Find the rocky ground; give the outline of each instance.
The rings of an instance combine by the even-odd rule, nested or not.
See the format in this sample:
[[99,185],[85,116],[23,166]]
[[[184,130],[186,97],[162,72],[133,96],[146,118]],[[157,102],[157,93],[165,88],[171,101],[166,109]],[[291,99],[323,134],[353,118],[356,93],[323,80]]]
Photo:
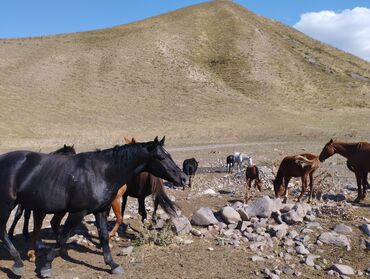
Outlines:
[[[271,182],[280,161],[284,156],[313,150],[319,153],[321,147],[310,144],[309,143],[276,143],[256,144],[248,146],[209,146],[201,148],[182,148],[169,150],[179,164],[184,158],[195,157],[200,161],[200,169],[195,178],[193,188],[183,190],[167,186],[166,191],[182,210],[178,213],[183,217],[171,220],[163,211],[159,210],[158,219],[154,225],[148,222],[143,226],[137,213],[137,201],[130,198],[125,216],[125,222],[129,226],[124,234],[124,227],[111,242],[113,258],[125,268],[124,278],[336,278],[370,278],[370,222],[369,197],[360,204],[351,203],[357,193],[354,175],[345,168],[345,161],[339,157],[334,157],[321,165],[316,175],[315,200],[309,205],[306,198],[300,203],[293,203],[300,191],[300,180],[291,180],[289,201],[284,205],[280,199],[274,199]],[[68,254],[55,260],[53,267],[54,278],[110,278],[99,247],[93,215],[89,215],[70,240]],[[250,199],[244,204],[245,184],[244,174],[236,171],[230,175],[225,172],[225,157],[236,149],[250,154],[261,168],[264,185],[261,193],[253,189],[249,192]],[[15,243],[25,261],[27,273],[26,278],[35,278],[43,260],[45,248],[54,243],[48,220],[46,219],[42,233],[43,243],[39,243],[38,260],[35,265],[26,261],[26,251],[27,245],[20,234],[22,223],[18,225]],[[8,254],[1,248],[0,273],[11,276],[10,270],[12,263]],[[151,214],[153,207],[151,199],[147,198],[147,209]],[[110,218],[112,226],[114,219],[112,213]],[[302,150],[302,145],[310,147]]]

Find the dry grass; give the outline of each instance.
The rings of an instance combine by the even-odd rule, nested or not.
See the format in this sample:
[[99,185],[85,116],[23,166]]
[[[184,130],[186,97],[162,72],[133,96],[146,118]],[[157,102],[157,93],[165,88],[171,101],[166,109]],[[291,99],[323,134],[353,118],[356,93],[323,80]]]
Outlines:
[[0,149],[29,148],[50,150],[63,143],[75,143],[83,149],[120,143],[122,135],[134,135],[139,138],[149,139],[157,135],[167,135],[171,144],[187,144],[226,141],[237,142],[245,140],[312,136],[319,137],[336,136],[344,138],[369,136],[370,84],[370,63],[315,41],[292,29],[277,22],[254,15],[240,6],[230,2],[217,1],[187,8],[132,24],[97,31],[46,37],[6,40],[0,40]]

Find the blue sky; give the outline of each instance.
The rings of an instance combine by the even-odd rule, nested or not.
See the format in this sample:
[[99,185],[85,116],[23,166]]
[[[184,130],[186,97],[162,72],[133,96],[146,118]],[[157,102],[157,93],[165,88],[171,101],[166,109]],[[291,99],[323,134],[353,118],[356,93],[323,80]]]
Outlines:
[[[0,38],[7,38],[26,37],[83,31],[114,26],[127,23],[174,10],[206,1],[188,0],[136,0],[132,1],[118,0],[29,0],[1,0],[0,5]],[[275,0],[237,0],[236,2],[256,13],[266,17],[275,19],[291,26],[295,26],[300,20],[302,15],[311,12],[319,13],[324,10],[331,10],[338,14],[347,9],[351,10],[356,7],[364,7],[370,9],[370,0]],[[304,28],[312,30],[311,26],[307,27],[310,23],[306,21],[304,26],[299,30],[306,33]],[[370,27],[365,19],[365,28]],[[347,20],[353,16],[349,13]]]

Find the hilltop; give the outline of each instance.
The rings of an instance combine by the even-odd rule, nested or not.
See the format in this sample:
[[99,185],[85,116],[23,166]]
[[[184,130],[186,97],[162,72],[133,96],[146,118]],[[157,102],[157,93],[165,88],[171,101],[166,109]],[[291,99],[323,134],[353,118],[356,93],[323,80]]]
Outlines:
[[102,146],[120,142],[122,135],[133,135],[140,139],[149,139],[157,135],[167,135],[170,144],[192,144],[301,137],[326,138],[330,136],[345,138],[363,138],[369,136],[370,88],[370,63],[314,40],[297,31],[278,22],[261,17],[234,3],[225,1],[217,1],[193,6],[134,23],[96,31],[41,37],[0,40],[0,139],[3,150],[18,147],[49,147],[66,142],[73,142],[81,146]]

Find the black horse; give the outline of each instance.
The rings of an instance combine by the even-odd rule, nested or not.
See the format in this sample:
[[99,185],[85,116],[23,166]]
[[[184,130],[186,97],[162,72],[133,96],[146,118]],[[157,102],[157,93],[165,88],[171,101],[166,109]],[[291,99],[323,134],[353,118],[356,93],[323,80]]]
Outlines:
[[177,185],[184,185],[186,181],[186,176],[174,162],[169,153],[163,148],[164,138],[159,142],[157,136],[154,141],[120,146],[100,151],[80,153],[72,156],[64,156],[52,154],[45,154],[27,151],[16,151],[0,155],[0,218],[0,238],[14,260],[13,273],[19,276],[23,274],[23,263],[18,252],[10,240],[6,231],[6,224],[11,212],[15,205],[20,204],[26,209],[32,210],[36,213],[47,213],[70,212],[60,234],[55,248],[51,249],[47,254],[45,266],[41,268],[41,277],[51,277],[52,262],[60,253],[74,228],[80,223],[85,215],[91,213],[95,215],[100,240],[103,250],[105,264],[109,265],[113,274],[123,274],[123,268],[113,261],[108,243],[107,217],[106,213],[119,188],[133,176],[143,171],[147,171],[157,176],[172,182]]
[[[28,209],[24,210],[21,205],[20,203],[17,208],[13,222],[8,232],[9,237],[12,241],[13,239],[14,231],[17,224],[23,213],[24,211],[24,220],[23,229],[22,233],[25,238],[25,239],[29,239],[29,230],[28,232],[29,225],[29,221],[31,212],[32,211]],[[63,144],[65,145],[61,148],[55,151],[50,153],[50,154],[69,155],[75,155],[76,153],[75,148],[74,150],[74,145],[70,146]]]
[[226,159],[227,163],[227,172],[230,173],[231,173],[235,163],[234,155],[228,155]]
[[192,158],[184,160],[183,165],[183,171],[189,178],[189,187],[191,187],[191,181],[193,177],[194,177],[198,167],[198,160],[197,162],[195,158]]

